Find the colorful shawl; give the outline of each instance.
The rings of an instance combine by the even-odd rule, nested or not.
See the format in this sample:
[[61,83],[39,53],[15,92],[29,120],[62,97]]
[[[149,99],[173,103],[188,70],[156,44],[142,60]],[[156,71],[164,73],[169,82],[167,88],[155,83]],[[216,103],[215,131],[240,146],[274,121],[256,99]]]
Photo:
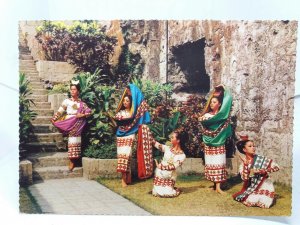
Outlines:
[[[230,113],[232,102],[232,97],[230,92],[228,89],[224,88],[224,95],[222,104],[220,109],[218,113],[211,118],[210,119],[201,121],[201,124],[202,122],[204,128],[203,133],[203,141],[206,145],[215,147],[219,146],[224,145],[227,138],[231,136],[232,132],[230,121]],[[209,99],[206,107],[208,107],[212,96]]]
[[[150,131],[147,125],[151,121],[150,117],[150,113],[148,111],[149,107],[145,100],[141,91],[138,87],[133,84],[129,84],[130,92],[132,97],[132,101],[131,114],[132,122],[128,125],[123,126],[119,126],[117,132],[117,137],[121,137],[130,135],[138,132],[137,156],[138,168],[138,178],[143,179],[152,176],[153,172],[153,167],[152,144],[152,136]],[[125,90],[121,100],[118,107],[117,111],[119,111],[123,103],[124,98],[127,90]]]
[[[131,117],[133,120],[129,125],[123,126],[119,126],[116,134],[118,138],[119,137],[122,137],[130,135],[135,133],[138,131],[139,125],[143,124],[147,124],[151,121],[150,117],[150,113],[148,111],[149,106],[148,105],[144,99],[143,95],[139,88],[133,84],[129,84],[129,86],[132,98]],[[123,100],[125,96],[126,92],[126,90],[125,90],[121,100],[118,107],[118,112],[123,102]]]
[[[233,195],[233,198],[237,201],[241,202],[246,200],[249,195],[255,191],[262,185],[264,181],[268,176],[268,174],[260,175],[261,174],[257,174],[244,181],[243,187],[241,191]],[[271,166],[272,160],[260,155],[255,155],[253,161],[253,162],[249,170],[249,174],[250,173],[250,169],[255,169],[257,170],[262,169],[266,170]]]
[[[63,133],[63,135],[67,135],[72,132],[72,136],[80,136],[83,129],[86,123],[86,119],[84,118],[76,118],[76,116],[74,116],[60,121],[58,121],[53,123],[54,126],[58,128],[59,131]],[[76,112],[81,113],[89,113],[92,111],[88,108],[84,108],[83,106],[83,102],[81,101],[80,101],[80,105],[78,111]]]

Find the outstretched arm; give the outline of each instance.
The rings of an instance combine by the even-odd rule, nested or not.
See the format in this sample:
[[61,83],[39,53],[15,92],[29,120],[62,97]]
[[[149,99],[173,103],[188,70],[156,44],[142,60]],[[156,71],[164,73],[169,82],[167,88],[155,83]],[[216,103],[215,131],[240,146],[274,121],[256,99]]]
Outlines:
[[64,113],[65,113],[67,108],[67,104],[66,100],[68,99],[65,99],[62,103],[58,110],[54,115],[51,120],[52,124],[53,123],[59,119],[63,114]]

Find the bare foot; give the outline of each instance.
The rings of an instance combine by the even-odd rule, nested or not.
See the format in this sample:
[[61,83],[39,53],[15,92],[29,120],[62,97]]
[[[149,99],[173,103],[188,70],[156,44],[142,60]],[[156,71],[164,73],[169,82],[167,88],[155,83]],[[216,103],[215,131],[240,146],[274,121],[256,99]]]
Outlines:
[[75,165],[70,159],[69,166],[69,172],[72,172],[75,166]]
[[216,192],[223,195],[224,194],[226,194],[226,192],[225,192],[220,189],[216,189]]
[[127,187],[127,184],[126,183],[122,181],[122,186],[123,188]]

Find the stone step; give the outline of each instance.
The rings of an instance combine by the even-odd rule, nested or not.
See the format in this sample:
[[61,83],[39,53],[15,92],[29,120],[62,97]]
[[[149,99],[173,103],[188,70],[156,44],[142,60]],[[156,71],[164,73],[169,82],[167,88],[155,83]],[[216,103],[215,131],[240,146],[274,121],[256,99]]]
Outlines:
[[31,99],[35,102],[44,102],[48,101],[48,96],[46,95],[31,95],[27,97],[29,98],[27,99]]
[[37,73],[37,71],[35,67],[31,67],[27,66],[28,67],[19,67],[19,71],[22,73],[25,73],[25,75],[33,73]]
[[21,54],[23,53],[19,54],[19,59],[24,60],[33,60],[33,57],[31,55],[27,54]]
[[53,116],[54,114],[54,110],[48,109],[35,109],[34,112],[35,112],[39,115],[37,116]]
[[71,172],[68,171],[68,167],[66,166],[57,166],[55,167],[45,167],[37,168],[33,170],[33,181],[43,180],[54,179],[60,179],[69,178],[82,177],[83,175],[83,168],[81,167],[75,167],[73,171]]
[[57,128],[56,128],[51,124],[35,124],[34,126],[33,124],[33,129],[34,133],[54,133],[58,131]]
[[27,68],[29,65],[29,67],[33,67],[36,68],[36,64],[34,60],[33,59],[31,60],[25,60],[19,59],[19,67],[23,68]]
[[67,152],[45,152],[43,153],[37,153],[31,154],[28,156],[27,157],[28,160],[32,162],[33,169],[34,168],[46,167],[57,166],[68,166],[69,161],[68,154]]
[[30,135],[29,139],[31,140],[29,141],[36,142],[52,143],[54,142],[63,142],[63,137],[61,133],[35,133],[37,134]]
[[35,75],[32,76],[28,75],[30,76],[26,76],[29,81],[32,82],[40,82],[41,80],[41,78],[40,77]]
[[33,125],[36,124],[51,124],[51,121],[50,121],[52,117],[53,116],[38,116],[33,120],[31,121]]
[[48,93],[49,92],[45,89],[31,89],[32,94],[35,95],[47,95]]
[[66,151],[67,147],[65,142],[54,143],[44,142],[32,142],[24,145],[24,149],[26,149],[28,153],[41,152],[57,152]]
[[31,108],[32,110],[39,109],[50,109],[51,107],[51,103],[49,102],[35,102],[35,105],[32,105]]
[[32,82],[28,85],[33,89],[43,89],[44,87],[44,86],[43,82]]

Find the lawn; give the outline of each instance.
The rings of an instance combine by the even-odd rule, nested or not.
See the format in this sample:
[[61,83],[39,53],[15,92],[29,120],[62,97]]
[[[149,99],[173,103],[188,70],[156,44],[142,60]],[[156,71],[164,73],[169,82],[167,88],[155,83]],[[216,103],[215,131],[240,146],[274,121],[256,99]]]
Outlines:
[[21,187],[20,186],[19,193],[19,209],[20,213],[35,214],[37,214],[42,213],[42,212],[39,206],[36,201],[27,188]]
[[153,180],[149,179],[144,181],[135,181],[130,185],[125,188],[122,188],[120,179],[116,179],[98,178],[97,181],[117,193],[128,199],[154,215],[176,215],[221,216],[291,216],[291,188],[282,184],[275,183],[276,199],[276,204],[269,209],[263,209],[256,207],[246,207],[241,203],[234,201],[231,195],[237,192],[241,189],[242,185],[240,178],[236,177],[231,177],[223,187],[227,193],[224,195],[218,194],[208,188],[213,184],[202,177],[202,175],[197,175],[193,174],[189,175],[179,176],[176,182],[176,186],[183,190],[182,194],[175,198],[165,198],[153,197],[151,194]]

